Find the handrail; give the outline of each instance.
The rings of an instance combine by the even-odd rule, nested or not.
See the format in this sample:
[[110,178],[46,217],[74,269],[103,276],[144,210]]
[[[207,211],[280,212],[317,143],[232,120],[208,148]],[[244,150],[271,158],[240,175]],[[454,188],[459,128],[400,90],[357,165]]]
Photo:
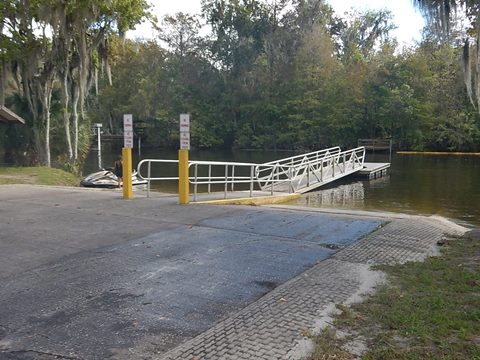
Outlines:
[[[219,185],[224,184],[224,197],[226,200],[229,184],[230,186],[230,191],[234,192],[236,184],[249,184],[249,189],[250,197],[252,197],[254,188],[257,181],[255,174],[256,163],[229,162],[211,161],[189,161],[189,169],[193,167],[193,176],[189,176],[189,181],[194,187],[193,195],[195,201],[197,200],[198,186],[207,185],[207,192],[211,194],[211,186],[216,184]],[[203,176],[199,175],[199,168],[201,168],[206,167],[205,171],[208,171],[208,176]],[[211,175],[215,168],[219,168],[216,172],[221,172],[221,175]],[[239,175],[239,172],[247,175]]]
[[341,148],[338,146],[330,148],[329,148],[304,154],[292,156],[292,157],[285,158],[264,163],[260,164],[263,165],[268,165],[272,164],[281,163],[282,162],[291,164],[291,161],[294,160],[294,161],[301,158],[302,159],[306,157],[308,158],[313,156],[314,155],[320,155],[326,153],[333,153],[340,152]]
[[[224,184],[224,196],[226,199],[229,184],[231,191],[235,191],[235,184],[250,184],[250,197],[252,197],[255,186],[258,182],[255,176],[256,163],[231,162],[213,161],[189,161],[188,168],[193,170],[193,175],[189,175],[189,183],[193,185],[194,189],[193,193],[195,202],[197,200],[198,190],[198,186],[207,185],[207,192],[210,194],[212,185]],[[147,180],[147,197],[150,197],[151,181],[159,181],[178,180],[178,176],[173,176],[152,177],[151,172],[152,163],[174,163],[178,164],[178,160],[150,159],[143,159],[137,166],[137,173],[140,178]],[[221,167],[222,175],[212,175],[212,169]],[[200,167],[205,167],[209,175],[200,175],[199,170]],[[142,175],[142,167],[147,164],[147,176]],[[246,168],[249,175],[238,175],[246,172]]]
[[[285,185],[285,183],[289,183],[289,192],[293,192],[296,190],[291,186],[294,179],[301,173],[305,166],[312,164],[319,164],[326,156],[332,156],[341,152],[341,148],[338,146],[291,157],[262,164],[257,167],[257,176],[261,185],[262,189],[269,188],[273,194],[273,187]],[[274,171],[271,174],[268,169],[263,167],[271,165],[275,165]],[[266,172],[266,176],[262,174]]]
[[[207,193],[211,192],[212,185],[223,185],[224,198],[227,198],[227,191],[234,191],[237,184],[249,184],[250,197],[254,196],[252,191],[257,187],[264,191],[268,190],[272,196],[274,191],[282,191],[295,192],[307,189],[316,184],[325,183],[363,168],[365,157],[365,147],[359,147],[342,152],[339,146],[261,164],[238,162],[212,161],[189,161],[189,182],[193,187],[194,202],[197,200],[199,186],[207,186]],[[138,177],[147,180],[147,197],[150,197],[151,181],[178,180],[178,176],[170,176],[152,177],[151,168],[152,164],[165,163],[174,163],[178,164],[178,160],[150,159],[141,160],[137,167]],[[147,176],[142,176],[142,167],[145,163],[147,167]]]
[[[269,189],[273,194],[274,188],[284,188],[287,184],[289,192],[294,192],[311,186],[311,179],[317,179],[316,183],[321,183],[336,178],[340,174],[343,176],[354,171],[360,167],[363,167],[365,155],[365,147],[360,147],[342,152],[339,147],[328,149],[295,157],[289,158],[292,162],[288,163],[285,158],[272,163],[274,167],[273,171],[263,168],[264,164],[257,165],[257,177],[262,190]],[[270,163],[266,163],[270,166]]]
[[[140,178],[144,180],[147,180],[147,197],[150,197],[151,181],[167,181],[178,180],[178,176],[174,177],[156,177],[152,178],[151,175],[151,164],[154,163],[177,163],[178,165],[178,160],[156,159],[144,159],[139,162],[137,166],[137,173]],[[147,163],[147,177],[143,177],[141,170],[143,164]]]

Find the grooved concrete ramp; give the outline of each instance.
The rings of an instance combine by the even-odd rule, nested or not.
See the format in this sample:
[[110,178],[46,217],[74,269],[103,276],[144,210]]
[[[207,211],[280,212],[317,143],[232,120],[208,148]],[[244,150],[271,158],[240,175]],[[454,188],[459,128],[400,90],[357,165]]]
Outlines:
[[334,303],[349,301],[375,284],[379,277],[369,270],[369,264],[420,259],[435,252],[435,244],[443,232],[450,230],[449,223],[427,218],[390,219],[366,213],[337,215],[310,211],[233,206],[178,206],[176,197],[137,198],[131,201],[121,200],[120,192],[25,186],[1,186],[0,196],[0,359],[198,359],[297,359],[309,352],[304,334],[321,326],[325,308]]
[[1,186],[0,193],[1,234],[0,241],[0,359],[54,359],[61,358],[84,359],[142,359],[163,353],[200,334],[316,264],[332,256],[339,250],[378,228],[385,221],[372,218],[357,218],[254,207],[212,206],[201,205],[178,206],[176,196],[162,196],[148,199],[139,197],[131,201],[122,200],[119,191],[109,191],[23,186]]
[[444,225],[427,219],[418,218],[414,219],[397,220],[339,252],[331,258],[321,262],[299,276],[281,286],[227,320],[221,322],[204,333],[164,355],[160,359],[223,359],[227,360],[246,359],[300,359],[308,354],[312,346],[305,335],[324,326],[324,309],[331,308],[333,304],[343,303],[355,300],[361,294],[374,288],[382,279],[381,275],[370,270],[369,264],[392,263],[423,259],[427,256],[437,254],[436,243],[448,229]]

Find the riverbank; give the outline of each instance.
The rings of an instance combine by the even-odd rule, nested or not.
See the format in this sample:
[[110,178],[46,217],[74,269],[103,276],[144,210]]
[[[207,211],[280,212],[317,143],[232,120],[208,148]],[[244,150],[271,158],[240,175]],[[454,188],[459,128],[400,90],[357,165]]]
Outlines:
[[0,167],[0,185],[13,184],[45,185],[56,186],[79,186],[80,179],[75,175],[60,169],[44,167]]
[[449,155],[456,156],[480,156],[480,152],[442,152],[422,151],[398,151],[395,153],[402,155],[436,155],[445,156]]
[[387,275],[388,285],[383,287],[364,301],[350,306],[337,306],[337,314],[319,336],[314,337],[316,348],[311,360],[337,359],[348,360],[360,357],[373,360],[394,359],[422,360],[427,359],[480,359],[480,300],[478,296],[480,287],[480,234],[477,230],[476,236],[470,235],[442,240],[441,256],[429,258],[423,262],[389,266],[376,267]]

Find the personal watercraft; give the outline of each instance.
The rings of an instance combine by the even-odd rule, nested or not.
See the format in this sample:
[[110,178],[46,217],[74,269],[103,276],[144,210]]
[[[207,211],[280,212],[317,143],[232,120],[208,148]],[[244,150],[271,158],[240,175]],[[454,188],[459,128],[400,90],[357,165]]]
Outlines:
[[[112,171],[103,169],[102,170],[88,175],[85,178],[81,180],[80,184],[85,187],[108,188],[115,188],[119,186],[118,178]],[[132,185],[134,186],[147,184],[147,180],[145,180],[139,177],[135,170],[132,174]]]

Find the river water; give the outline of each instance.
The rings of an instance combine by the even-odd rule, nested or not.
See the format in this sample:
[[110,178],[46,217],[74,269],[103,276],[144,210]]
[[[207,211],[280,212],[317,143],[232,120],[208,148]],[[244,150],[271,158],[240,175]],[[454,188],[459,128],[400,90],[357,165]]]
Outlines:
[[[460,223],[480,225],[480,156],[404,155],[395,154],[391,160],[392,164],[388,175],[379,179],[369,180],[359,179],[353,176],[340,180],[321,189],[304,195],[292,204],[304,206],[353,209],[380,210],[416,214],[429,215],[436,214],[453,219]],[[190,151],[190,160],[232,161],[260,163],[295,155],[291,152],[277,151]],[[153,149],[143,149],[141,157],[135,150],[134,155],[134,168],[141,158],[176,159],[178,151]],[[120,153],[120,146],[112,147],[114,151],[108,144],[102,148],[102,166],[107,167],[112,166],[116,156]],[[95,172],[98,167],[97,152],[91,151],[83,173]],[[172,182],[161,182],[154,185],[155,190],[166,192],[176,192],[178,186]],[[373,154],[367,153],[366,162],[389,162],[388,154]],[[158,173],[175,175],[176,166],[153,170]]]

